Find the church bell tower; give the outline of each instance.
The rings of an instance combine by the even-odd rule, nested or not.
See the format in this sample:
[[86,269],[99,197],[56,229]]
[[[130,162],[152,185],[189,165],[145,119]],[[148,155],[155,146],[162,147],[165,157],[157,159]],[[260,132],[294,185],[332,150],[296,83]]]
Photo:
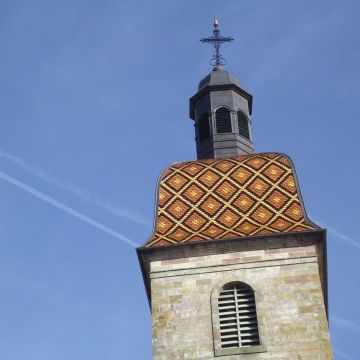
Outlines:
[[214,45],[215,54],[212,60],[213,70],[200,82],[197,93],[190,99],[190,117],[195,124],[197,160],[176,163],[164,169],[158,183],[154,232],[137,251],[152,315],[152,343],[154,360],[208,360],[212,359],[233,360],[331,360],[332,356],[328,327],[326,231],[315,224],[307,217],[293,163],[289,157],[281,153],[254,153],[251,129],[252,96],[243,89],[238,79],[223,68],[224,60],[219,51],[220,45],[234,39],[221,36],[218,23],[215,18],[213,35],[200,41]]

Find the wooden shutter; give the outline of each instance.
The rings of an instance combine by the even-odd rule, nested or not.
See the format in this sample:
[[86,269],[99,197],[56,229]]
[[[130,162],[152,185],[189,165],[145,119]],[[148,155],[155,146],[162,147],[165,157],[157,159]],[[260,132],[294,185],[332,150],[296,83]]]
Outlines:
[[259,345],[259,339],[255,300],[254,293],[250,287],[241,283],[227,284],[220,293],[218,301],[220,326],[221,347],[223,348]]
[[202,141],[206,139],[210,136],[210,131],[209,116],[207,113],[203,113],[205,114],[202,114],[198,122],[198,130],[199,140]]
[[239,110],[237,113],[238,118],[238,122],[239,134],[249,140],[250,140],[250,136],[249,123],[247,116],[241,111]]
[[220,107],[222,108],[217,109],[215,113],[216,125],[216,129],[217,133],[230,133],[232,132],[231,119],[230,111],[229,109],[225,107]]

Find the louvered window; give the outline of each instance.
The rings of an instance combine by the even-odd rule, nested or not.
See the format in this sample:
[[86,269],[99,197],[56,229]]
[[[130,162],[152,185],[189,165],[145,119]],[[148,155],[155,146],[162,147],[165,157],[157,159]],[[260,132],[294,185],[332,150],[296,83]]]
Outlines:
[[241,283],[233,283],[224,286],[219,296],[218,301],[220,328],[220,334],[221,348],[229,348],[249,346],[260,345],[256,311],[255,299],[253,290],[248,285]]
[[215,114],[216,124],[216,129],[217,133],[230,133],[232,132],[231,119],[230,111],[228,108],[224,107],[220,107],[220,108],[216,110]]
[[250,140],[250,137],[249,122],[247,117],[240,109],[237,113],[238,118],[238,122],[239,134],[249,140]]
[[206,113],[204,113],[200,118],[198,122],[198,128],[199,140],[201,141],[206,139],[210,136],[210,132],[209,115]]

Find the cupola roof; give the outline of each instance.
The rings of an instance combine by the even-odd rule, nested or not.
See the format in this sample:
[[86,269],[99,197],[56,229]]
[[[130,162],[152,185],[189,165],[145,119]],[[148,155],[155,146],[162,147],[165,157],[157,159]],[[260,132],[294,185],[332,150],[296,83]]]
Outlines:
[[217,66],[206,76],[202,79],[199,83],[198,89],[199,91],[207,86],[226,85],[235,85],[240,88],[241,88],[240,82],[237,78],[222,67],[221,66]]

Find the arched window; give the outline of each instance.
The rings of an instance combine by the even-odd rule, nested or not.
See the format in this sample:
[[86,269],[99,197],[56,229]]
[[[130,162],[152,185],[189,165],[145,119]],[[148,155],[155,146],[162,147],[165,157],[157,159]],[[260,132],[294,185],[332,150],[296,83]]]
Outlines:
[[220,338],[221,348],[238,348],[240,347],[260,345],[254,293],[251,287],[243,283],[236,282],[225,285],[220,291],[218,299],[219,322],[220,330]]
[[230,111],[228,108],[224,107],[219,107],[215,112],[216,125],[216,129],[217,133],[230,133],[232,132],[231,119]]
[[202,141],[206,139],[210,136],[210,130],[209,117],[208,113],[203,113],[205,114],[202,114],[198,122],[198,132],[199,140]]
[[238,122],[239,134],[249,140],[250,140],[250,135],[249,122],[247,117],[245,114],[245,113],[240,110],[237,112]]

